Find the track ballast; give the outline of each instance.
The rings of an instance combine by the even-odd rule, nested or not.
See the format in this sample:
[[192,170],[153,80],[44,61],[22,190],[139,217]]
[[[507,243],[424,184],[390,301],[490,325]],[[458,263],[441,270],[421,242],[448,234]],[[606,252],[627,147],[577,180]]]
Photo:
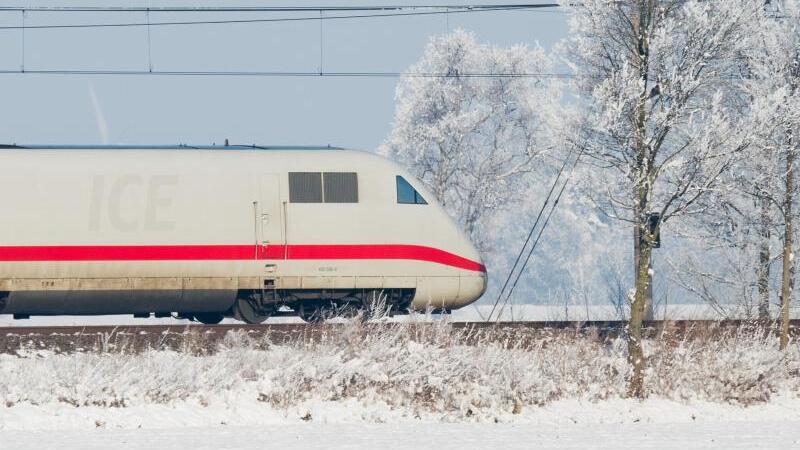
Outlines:
[[[252,325],[242,324],[205,325],[192,323],[185,325],[60,326],[26,326],[0,327],[0,353],[17,353],[21,350],[44,350],[65,353],[80,351],[129,351],[136,352],[148,349],[186,350],[198,353],[213,352],[233,334],[239,339],[246,339],[259,346],[278,344],[300,340],[314,341],[343,332],[354,325],[345,323],[328,323],[312,325],[300,323],[283,323]],[[521,321],[517,322],[447,322],[453,329],[485,334],[513,345],[524,345],[555,335],[578,335],[600,340],[604,340],[624,334],[627,323],[623,321]],[[766,330],[777,330],[777,322],[765,323],[741,320],[677,320],[673,321],[648,321],[644,323],[645,335],[652,337],[666,335],[676,338],[713,335],[741,327],[762,327]],[[441,322],[389,323],[374,322],[361,325],[363,333],[379,332],[394,327],[423,328],[441,326]],[[790,324],[791,335],[800,335],[800,320],[792,320]]]

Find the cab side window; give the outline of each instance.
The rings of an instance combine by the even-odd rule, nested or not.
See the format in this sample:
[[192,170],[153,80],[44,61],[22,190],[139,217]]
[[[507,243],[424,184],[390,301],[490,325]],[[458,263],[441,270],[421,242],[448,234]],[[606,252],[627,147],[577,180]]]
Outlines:
[[427,204],[426,200],[400,175],[396,176],[397,196],[397,203],[402,204]]

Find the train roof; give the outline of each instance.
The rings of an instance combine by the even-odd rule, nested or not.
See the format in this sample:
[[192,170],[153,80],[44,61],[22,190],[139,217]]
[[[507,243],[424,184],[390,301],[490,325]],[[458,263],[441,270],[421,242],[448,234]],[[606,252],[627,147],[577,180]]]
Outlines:
[[46,144],[0,144],[0,149],[19,149],[42,150],[268,150],[282,151],[293,150],[345,150],[345,148],[328,145],[323,146],[319,145],[260,145],[256,144],[228,145],[200,145],[180,144],[158,145],[130,145],[126,144],[112,145],[86,145],[70,144],[66,145]]

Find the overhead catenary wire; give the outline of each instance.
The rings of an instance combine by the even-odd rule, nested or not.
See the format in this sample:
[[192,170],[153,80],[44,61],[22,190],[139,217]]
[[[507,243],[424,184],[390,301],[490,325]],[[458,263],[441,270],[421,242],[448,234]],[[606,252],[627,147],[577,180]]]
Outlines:
[[486,320],[490,321],[512,277],[515,272],[522,257],[534,233],[555,189],[564,170],[569,161],[569,157],[564,159],[563,163],[560,168],[553,183],[550,188],[529,232],[517,255],[515,260],[493,304],[493,306]]
[[568,176],[563,183],[543,224],[532,246],[527,255],[521,268],[518,272],[514,282],[508,292],[501,308],[498,314],[497,320],[498,322],[515,289],[523,274],[541,238],[549,223],[552,216],[555,211],[566,188],[583,153],[582,149],[578,154],[573,163]]
[[[515,289],[519,282],[541,238],[549,223],[552,216],[555,211],[566,188],[583,153],[582,149],[573,161],[568,175],[562,184],[556,197],[531,247],[528,252],[526,257],[520,269],[517,271],[516,276],[504,299],[495,321],[499,323],[506,306],[511,298]],[[565,160],[569,161],[572,151]],[[486,320],[491,321],[491,314]],[[554,185],[557,185],[557,179]],[[531,229],[535,229],[535,225]],[[538,222],[538,216],[536,222]]]
[[[543,4],[541,5],[505,6],[496,7],[492,6],[480,7],[454,7],[447,9],[428,11],[421,11],[332,15],[321,15],[294,17],[243,19],[226,19],[204,20],[148,22],[94,23],[68,24],[18,25],[0,26],[0,30],[18,30],[23,28],[28,30],[43,29],[107,28],[141,27],[164,26],[182,26],[205,25],[265,23],[335,20],[366,19],[397,17],[424,16],[448,14],[463,14],[484,12],[532,10],[540,10],[546,8],[552,8],[558,5]],[[327,10],[321,9],[315,9],[321,12]]]
[[[21,30],[23,42],[20,70],[0,70],[0,74],[63,75],[109,75],[204,76],[279,77],[332,77],[336,78],[353,77],[392,78],[400,77],[419,78],[434,78],[451,76],[449,74],[382,71],[348,71],[326,72],[323,65],[323,39],[322,20],[357,19],[445,14],[499,11],[532,10],[541,10],[562,6],[556,3],[522,3],[518,4],[477,4],[447,5],[433,4],[362,6],[320,6],[298,7],[291,6],[257,7],[90,7],[83,6],[47,7],[0,7],[0,12],[21,11],[23,20],[19,26],[0,26],[0,31]],[[316,71],[291,70],[287,71],[261,70],[154,70],[150,31],[152,26],[260,23],[319,20],[320,31],[319,63]],[[27,30],[83,28],[106,28],[111,27],[146,27],[147,70],[107,69],[55,68],[41,67],[31,71],[25,67],[25,56],[24,39]],[[72,24],[48,24],[32,25],[24,20],[24,14],[29,11],[47,12],[143,12],[145,20],[141,22]],[[285,17],[155,22],[150,16],[150,12],[292,12],[297,11],[317,11],[319,15],[303,17]],[[469,73],[458,75],[464,78],[567,78],[569,74],[547,73]],[[325,11],[369,11],[371,14],[325,15]]]
[[147,75],[154,76],[206,76],[275,77],[348,77],[397,78],[401,77],[418,78],[451,78],[455,77],[468,78],[522,78],[559,79],[571,78],[575,76],[567,73],[491,73],[487,72],[475,73],[463,73],[456,75],[446,73],[426,72],[332,72],[310,71],[224,71],[182,70],[136,70],[92,69],[28,69],[24,70],[10,69],[0,70],[0,75],[7,74],[50,75],[102,75],[133,76]]
[[0,12],[11,11],[54,12],[124,12],[134,13],[149,11],[158,12],[185,13],[220,12],[309,12],[325,11],[329,12],[346,11],[388,11],[422,9],[477,9],[502,7],[509,8],[520,8],[524,7],[541,8],[552,8],[561,7],[559,3],[552,2],[548,3],[518,3],[496,4],[441,4],[375,5],[357,5],[297,6],[143,6],[5,6],[0,6]]
[[[252,77],[303,77],[307,78],[320,77],[343,78],[398,78],[402,77],[415,78],[522,78],[545,79],[569,79],[580,78],[596,80],[605,80],[608,76],[592,76],[558,72],[493,73],[489,72],[460,73],[456,75],[450,73],[424,72],[372,71],[296,71],[222,70],[154,70],[108,69],[83,69],[41,68],[39,69],[0,69],[0,75],[26,74],[39,75],[101,75],[134,76],[146,75],[159,76],[188,76],[211,77],[217,76]],[[743,77],[725,77],[719,79],[730,80],[737,80]]]

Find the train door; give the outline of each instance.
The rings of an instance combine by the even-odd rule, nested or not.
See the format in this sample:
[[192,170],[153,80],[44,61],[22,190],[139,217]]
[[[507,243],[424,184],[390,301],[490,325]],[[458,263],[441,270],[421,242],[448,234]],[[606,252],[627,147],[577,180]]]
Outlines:
[[[286,254],[285,239],[285,230],[283,225],[282,206],[280,191],[280,176],[276,174],[262,174],[260,178],[260,193],[258,213],[258,220],[260,253],[264,259],[271,260],[284,259]],[[275,272],[276,266],[268,264],[265,267],[266,276]]]
[[261,323],[269,317],[270,313],[264,303],[271,303],[277,300],[277,281],[279,268],[279,261],[285,258],[286,250],[284,237],[285,233],[282,217],[282,207],[280,191],[281,179],[278,174],[259,174],[258,179],[258,198],[253,200],[254,222],[254,231],[256,242],[255,262],[260,283],[260,295],[253,295],[249,292],[238,298],[233,308],[233,316],[238,319],[250,323]]

